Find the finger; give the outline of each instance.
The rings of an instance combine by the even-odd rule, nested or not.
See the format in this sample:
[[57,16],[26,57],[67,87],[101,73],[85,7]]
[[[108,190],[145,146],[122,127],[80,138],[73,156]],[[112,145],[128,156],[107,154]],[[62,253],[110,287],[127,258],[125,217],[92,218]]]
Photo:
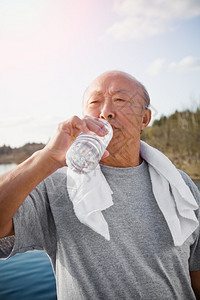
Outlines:
[[105,150],[104,155],[103,153],[102,159],[108,157],[109,155],[109,154],[108,150]]
[[81,120],[80,118],[80,121],[75,124],[76,130],[77,128],[80,132],[89,133],[90,133],[90,129],[89,129],[85,120]]
[[95,133],[100,136],[103,136],[108,133],[108,131],[106,127],[105,128],[105,123],[100,120],[96,118],[90,118],[92,117],[88,118],[89,117],[85,118],[85,120],[87,127],[90,131]]

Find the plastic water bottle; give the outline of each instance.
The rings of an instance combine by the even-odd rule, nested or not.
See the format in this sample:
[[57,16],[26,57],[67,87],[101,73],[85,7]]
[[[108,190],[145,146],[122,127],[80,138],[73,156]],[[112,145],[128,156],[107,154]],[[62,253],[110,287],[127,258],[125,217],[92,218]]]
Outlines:
[[81,133],[75,140],[68,150],[66,154],[66,162],[69,168],[78,173],[88,173],[96,168],[111,139],[113,135],[113,131],[111,125],[105,120],[100,120],[105,123],[105,127],[107,128],[108,132],[105,136],[101,137],[93,133],[89,134]]

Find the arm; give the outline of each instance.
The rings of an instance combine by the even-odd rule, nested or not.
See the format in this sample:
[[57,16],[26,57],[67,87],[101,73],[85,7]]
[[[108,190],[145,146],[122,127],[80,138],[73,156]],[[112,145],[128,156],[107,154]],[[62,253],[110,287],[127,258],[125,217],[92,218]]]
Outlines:
[[190,272],[190,274],[192,287],[196,296],[196,299],[199,300],[200,300],[200,271],[194,271]]
[[14,215],[20,206],[28,195],[34,188],[38,184],[46,177],[58,168],[54,163],[50,161],[50,158],[46,152],[45,154],[45,150],[41,150],[34,154],[24,162],[18,166],[13,170],[4,174],[0,178],[0,238],[10,235],[14,234],[14,231],[12,219]]
[[103,123],[96,118],[88,117],[81,119],[75,116],[69,120],[58,125],[58,127],[54,135],[46,146],[42,150],[35,152],[32,156],[12,170],[0,176],[0,238],[14,234],[14,228],[12,219],[18,209],[23,202],[32,190],[44,179],[61,167],[66,166],[65,158],[66,152],[74,140],[80,132],[88,133],[90,130],[101,136],[106,134]]

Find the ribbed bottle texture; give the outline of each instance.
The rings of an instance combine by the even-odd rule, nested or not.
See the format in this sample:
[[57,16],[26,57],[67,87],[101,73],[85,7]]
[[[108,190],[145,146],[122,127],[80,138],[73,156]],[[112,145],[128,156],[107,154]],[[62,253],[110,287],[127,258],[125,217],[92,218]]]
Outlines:
[[96,168],[111,139],[113,135],[113,131],[111,125],[106,121],[101,119],[102,122],[104,122],[108,132],[105,136],[101,137],[95,134],[87,134],[81,133],[76,139],[68,150],[66,154],[66,162],[69,168],[78,173],[88,173]]

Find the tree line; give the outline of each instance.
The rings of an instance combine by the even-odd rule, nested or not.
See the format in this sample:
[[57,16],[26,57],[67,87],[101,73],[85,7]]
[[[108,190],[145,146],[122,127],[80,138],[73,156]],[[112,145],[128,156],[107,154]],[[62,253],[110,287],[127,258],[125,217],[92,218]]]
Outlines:
[[[181,169],[190,175],[194,179],[200,179],[200,112],[200,108],[197,108],[195,112],[189,110],[185,110],[181,112],[176,111],[168,117],[162,115],[159,120],[155,120],[152,125],[143,131],[141,138],[152,146],[158,149],[168,156],[171,161],[175,164],[177,168]],[[13,163],[19,163],[23,161],[36,151],[43,148],[45,145],[41,143],[28,143],[23,146],[18,148],[12,148],[9,146],[3,145],[0,149],[0,164]]]

